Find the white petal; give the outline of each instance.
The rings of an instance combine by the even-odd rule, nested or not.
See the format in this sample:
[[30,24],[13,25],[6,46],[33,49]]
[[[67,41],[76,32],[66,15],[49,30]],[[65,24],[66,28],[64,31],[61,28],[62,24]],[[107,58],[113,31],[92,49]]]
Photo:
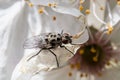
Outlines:
[[73,16],[78,17],[81,15],[83,15],[80,11],[74,8],[70,8],[59,6],[54,7],[56,8],[53,7],[52,9],[57,12],[65,14],[68,14]]
[[107,70],[104,72],[103,72],[102,76],[95,77],[95,80],[119,80],[120,78],[120,65],[119,67],[115,67]]
[[[101,27],[102,23],[99,21],[99,19],[101,20],[104,20],[104,13],[105,13],[105,10],[102,10],[102,11],[99,9],[100,8],[99,5],[96,4],[96,6],[95,7],[93,7],[93,2],[94,0],[90,0],[90,9],[91,9],[91,13],[88,16],[87,20],[88,20],[88,23],[89,25],[93,25],[95,28],[99,29]],[[105,7],[106,5],[105,4],[106,4],[106,0],[102,0],[101,2],[100,0],[95,0],[96,2],[100,3],[101,5],[102,6]],[[94,8],[96,8],[95,11],[93,11]],[[98,15],[95,15],[95,13]],[[100,18],[98,19],[98,18]],[[94,12],[95,12],[95,13]]]
[[[48,72],[41,72],[38,74],[34,76],[33,76],[31,80],[57,80],[55,79],[60,80],[75,80],[76,76],[76,71],[74,70],[70,70],[72,69],[68,66],[61,68],[57,70],[55,70]],[[72,76],[69,76],[69,73],[72,73]]]
[[[49,3],[54,3],[52,4],[56,3],[57,5],[64,6],[74,7],[75,5],[79,4],[79,0],[30,0],[33,4],[37,5],[41,5],[48,6]],[[84,3],[84,0],[83,1]]]
[[49,3],[58,3],[58,0],[30,0],[33,4],[37,5],[41,5],[48,6]]
[[82,44],[86,42],[86,40],[87,42],[89,38],[88,31],[86,29],[85,32],[79,37],[81,38],[75,39],[74,39],[72,43],[75,44]]
[[112,14],[113,18],[113,26],[117,24],[120,20],[120,6],[118,4],[113,10]]
[[113,43],[117,43],[115,44],[120,46],[120,34],[119,36],[120,30],[120,20],[119,23],[118,22],[115,26],[114,25],[115,29],[112,34],[111,39]]
[[[27,60],[29,57],[35,54],[37,53],[35,53],[31,54],[31,55],[24,57],[23,58],[18,64],[15,69],[13,73],[12,78],[11,80],[28,80],[32,79],[32,76],[34,80],[34,78],[38,78],[39,77],[35,75],[34,75],[35,73],[40,72],[39,76],[40,79],[41,77],[41,80],[46,80],[46,78],[50,80],[55,80],[56,78],[56,76],[60,78],[62,78],[58,76],[60,75],[63,76],[64,73],[66,76],[67,77],[63,77],[62,76],[63,80],[65,79],[68,80],[65,78],[68,78],[68,73],[70,70],[70,68],[69,67],[64,69],[65,68],[59,68],[61,69],[51,71],[49,70],[53,70],[52,69],[57,67],[56,63],[55,56],[50,53],[49,51],[45,50],[43,51],[37,56],[28,61]],[[73,56],[70,52],[63,48],[58,48],[52,51],[57,55],[57,56],[59,63],[60,66],[66,65],[65,64],[68,60],[69,59]],[[66,47],[70,50],[73,51],[73,47],[71,46],[72,47]],[[43,73],[41,73],[41,72],[42,71],[47,71]],[[66,73],[63,71],[66,70],[67,70]],[[52,75],[54,74],[54,76],[50,76]],[[46,72],[49,71],[51,72]],[[58,73],[60,74],[55,74]]]

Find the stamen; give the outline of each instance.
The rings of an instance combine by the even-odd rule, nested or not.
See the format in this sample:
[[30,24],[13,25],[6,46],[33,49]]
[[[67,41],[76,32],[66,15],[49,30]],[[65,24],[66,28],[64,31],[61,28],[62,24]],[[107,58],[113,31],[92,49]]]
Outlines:
[[96,53],[96,49],[93,47],[89,50],[93,53]]
[[81,79],[83,77],[83,73],[81,73],[80,75]]
[[88,8],[85,12],[86,14],[90,14],[90,10]]
[[29,2],[28,5],[31,7],[33,7],[33,3]]
[[57,5],[58,4],[54,3],[51,5],[55,8]]
[[92,4],[93,8],[93,13],[97,20],[101,22],[101,23],[106,25],[107,23],[103,21],[103,20],[98,17],[95,10],[96,10],[95,1],[93,0]]
[[83,10],[83,6],[81,4],[79,7],[80,12],[81,11]]
[[73,39],[77,39],[85,32],[86,28],[86,25],[83,30],[80,32],[72,36]]
[[56,19],[56,16],[53,16],[53,21],[57,20]]
[[51,7],[52,5],[53,4],[49,3],[48,6]]
[[71,71],[70,73],[69,71],[68,76],[71,77],[72,75]]
[[108,29],[107,34],[111,34],[113,30],[113,28],[109,23],[108,25]]
[[84,54],[84,50],[82,49],[80,49],[79,53],[80,55]]
[[85,77],[88,77],[88,74],[85,74]]
[[120,27],[116,27],[112,33],[110,35],[105,42],[106,45],[108,42],[114,34],[114,32],[115,34],[117,30],[120,29]]
[[93,61],[96,62],[98,61],[98,57],[96,55],[94,58],[93,56]]
[[102,6],[101,5],[100,10],[104,10],[104,7]]
[[105,35],[105,32],[103,32],[100,36],[98,42],[100,42]]
[[108,60],[107,65],[107,66],[111,66],[109,65],[111,64]]
[[74,64],[70,64],[70,68],[73,69],[75,68],[75,65]]
[[75,66],[77,69],[80,69],[80,63],[76,63]]
[[42,7],[37,11],[41,14],[44,12],[44,8]]
[[94,39],[92,34],[89,28],[87,26],[87,28],[90,38],[91,41],[94,42]]
[[99,72],[98,75],[100,78],[102,75],[102,73]]
[[84,0],[80,0],[80,4],[83,4],[84,2]]
[[117,1],[117,3],[120,7],[120,1]]

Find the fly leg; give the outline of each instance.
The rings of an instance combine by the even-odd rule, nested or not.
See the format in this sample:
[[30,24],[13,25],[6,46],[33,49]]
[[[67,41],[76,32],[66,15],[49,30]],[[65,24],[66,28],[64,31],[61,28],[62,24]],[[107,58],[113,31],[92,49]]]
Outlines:
[[62,45],[60,47],[62,48],[63,47],[68,51],[73,54],[71,55],[73,55],[75,54],[66,47]]
[[44,49],[40,49],[42,50],[39,50],[39,52],[36,52],[38,53],[30,57],[27,61],[28,61],[32,58],[38,55],[39,55],[39,53]]
[[57,67],[59,67],[59,63],[57,57],[55,53],[49,49],[48,49],[55,57],[57,65]]

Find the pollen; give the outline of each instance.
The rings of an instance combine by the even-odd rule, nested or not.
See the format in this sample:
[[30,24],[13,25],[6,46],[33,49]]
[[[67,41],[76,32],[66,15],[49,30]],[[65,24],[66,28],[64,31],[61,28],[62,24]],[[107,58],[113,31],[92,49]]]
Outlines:
[[33,3],[32,4],[31,2],[27,4],[31,7],[33,7]]
[[69,71],[68,76],[71,77],[72,75],[71,71],[70,73]]
[[41,8],[37,11],[41,14],[44,12],[44,8]]
[[93,57],[93,61],[96,62],[98,61],[98,59],[95,55],[95,57]]
[[84,54],[84,50],[82,49],[80,49],[79,53],[80,55]]
[[90,10],[88,8],[85,12],[86,14],[90,14]]
[[81,11],[83,10],[83,6],[81,4],[79,7],[80,12]]

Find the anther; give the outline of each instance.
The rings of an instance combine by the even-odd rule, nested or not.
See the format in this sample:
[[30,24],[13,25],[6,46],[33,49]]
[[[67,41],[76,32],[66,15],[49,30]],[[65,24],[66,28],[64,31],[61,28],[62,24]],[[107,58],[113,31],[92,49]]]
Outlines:
[[57,20],[56,19],[56,16],[53,16],[53,21]]
[[96,53],[96,49],[93,47],[89,50],[93,53]]
[[41,8],[37,11],[41,14],[44,12],[44,8]]
[[80,69],[80,63],[76,63],[75,65],[77,69]]
[[70,64],[70,68],[73,69],[75,68],[75,65],[74,64]]
[[70,73],[69,71],[68,76],[71,77],[72,75],[71,71]]
[[104,7],[102,6],[101,5],[100,10],[104,10]]
[[113,28],[109,23],[108,25],[108,29],[107,34],[111,34],[113,30]]
[[58,5],[55,3],[51,5],[54,7],[56,7]]
[[83,74],[81,72],[80,77],[83,77]]
[[117,4],[120,5],[120,1],[117,1]]
[[90,10],[88,8],[85,12],[86,14],[90,14]]
[[80,0],[80,4],[83,4],[84,1],[82,0]]
[[100,78],[102,75],[102,73],[99,72],[98,75]]
[[32,4],[31,2],[27,4],[31,7],[33,7],[33,3]]
[[93,61],[96,62],[98,61],[98,59],[95,55],[95,57],[93,57]]
[[80,49],[79,53],[80,55],[84,54],[84,50],[82,49]]
[[83,10],[83,6],[81,4],[79,7],[80,12],[81,11]]
[[89,76],[87,75],[89,74],[85,74],[85,77]]
[[107,62],[107,65],[110,66],[110,62]]
[[52,5],[53,4],[49,3],[48,6],[51,7]]

